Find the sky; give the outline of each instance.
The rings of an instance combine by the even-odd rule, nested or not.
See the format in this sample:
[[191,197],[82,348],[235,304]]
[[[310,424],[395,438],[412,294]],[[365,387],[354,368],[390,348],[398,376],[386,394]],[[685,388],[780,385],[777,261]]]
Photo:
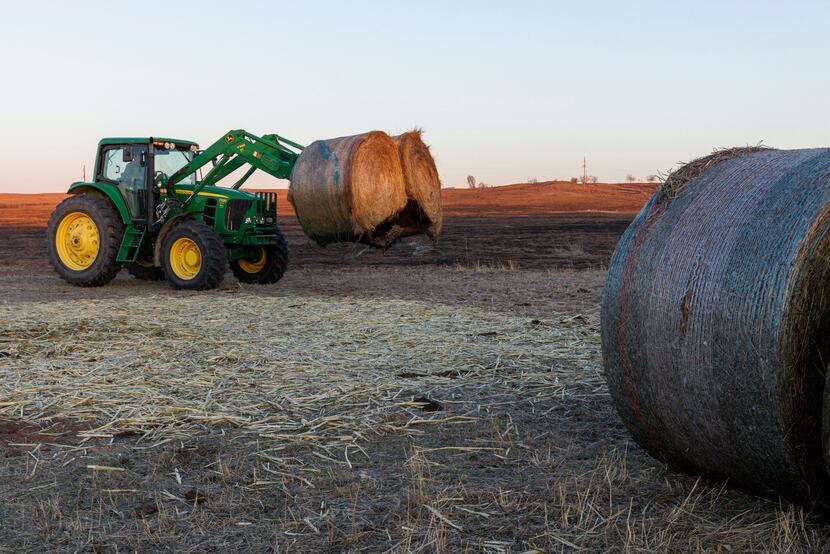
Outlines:
[[[583,156],[587,157],[588,172],[603,181],[621,181],[629,174],[644,178],[720,147],[759,143],[782,148],[830,146],[830,32],[830,2],[703,1],[673,2],[440,1],[192,2],[12,2],[1,0],[0,35],[0,192],[60,192],[92,170],[96,145],[100,137],[152,135],[191,139],[206,147],[230,129],[243,128],[255,134],[277,133],[301,143],[379,129],[394,134],[420,126],[435,156],[444,186],[466,186],[467,174],[490,185],[581,176]],[[285,185],[264,174],[251,179],[263,187]]]

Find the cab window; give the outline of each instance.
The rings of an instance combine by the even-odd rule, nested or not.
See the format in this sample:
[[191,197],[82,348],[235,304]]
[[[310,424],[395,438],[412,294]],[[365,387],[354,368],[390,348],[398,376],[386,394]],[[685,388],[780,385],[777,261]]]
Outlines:
[[[160,149],[156,149],[154,160],[154,168],[156,173],[161,172],[170,177],[192,160],[194,155],[193,152],[173,149],[168,150]],[[178,183],[188,185],[195,185],[196,174],[192,173]]]
[[142,219],[146,217],[147,205],[146,163],[148,148],[142,145],[127,145],[109,148],[103,151],[101,177],[105,180],[117,185],[121,192],[132,218]]
[[107,179],[118,182],[124,172],[127,163],[124,159],[124,148],[115,148],[105,150],[102,176]]

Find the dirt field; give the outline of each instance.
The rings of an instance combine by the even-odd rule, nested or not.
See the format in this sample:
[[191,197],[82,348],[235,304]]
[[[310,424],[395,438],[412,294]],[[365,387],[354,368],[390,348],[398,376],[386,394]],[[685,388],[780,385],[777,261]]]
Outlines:
[[[203,293],[177,293],[163,283],[143,283],[121,273],[108,287],[89,290],[64,285],[46,265],[43,222],[59,197],[0,198],[0,509],[0,551],[375,552],[729,552],[762,551],[815,552],[830,549],[827,515],[771,497],[758,496],[664,467],[635,446],[613,410],[601,375],[598,312],[604,269],[617,239],[650,191],[633,185],[585,191],[568,184],[544,184],[480,191],[446,190],[446,226],[438,246],[414,239],[382,253],[348,245],[322,250],[305,240],[288,209],[282,218],[293,251],[290,271],[278,285],[240,286],[229,273],[222,289]],[[22,221],[16,205],[41,212],[36,221]]]

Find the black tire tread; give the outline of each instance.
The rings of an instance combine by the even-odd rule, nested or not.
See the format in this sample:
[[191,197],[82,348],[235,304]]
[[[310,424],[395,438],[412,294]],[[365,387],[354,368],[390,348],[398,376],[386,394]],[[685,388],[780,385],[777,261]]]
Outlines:
[[[47,241],[48,257],[50,263],[58,275],[65,281],[76,286],[87,287],[101,286],[110,282],[117,274],[122,266],[116,262],[125,227],[117,210],[108,198],[94,194],[78,194],[65,199],[54,210],[48,223]],[[90,268],[81,272],[70,270],[60,261],[55,244],[55,233],[60,222],[68,213],[77,211],[89,214],[98,227],[100,242],[98,257]]]
[[[187,220],[178,224],[165,235],[162,246],[162,268],[167,279],[173,288],[184,290],[206,290],[218,287],[222,282],[228,265],[226,248],[221,238],[214,229],[201,221],[195,220]],[[199,244],[202,255],[202,270],[192,281],[184,281],[177,277],[170,267],[169,260],[169,250],[175,239],[187,237],[192,239]]]
[[254,284],[273,284],[280,280],[283,276],[288,266],[289,252],[288,243],[281,231],[277,228],[276,232],[278,240],[276,245],[270,245],[266,247],[266,265],[258,272],[254,274],[249,273],[242,269],[237,261],[231,262],[231,270],[240,282]]

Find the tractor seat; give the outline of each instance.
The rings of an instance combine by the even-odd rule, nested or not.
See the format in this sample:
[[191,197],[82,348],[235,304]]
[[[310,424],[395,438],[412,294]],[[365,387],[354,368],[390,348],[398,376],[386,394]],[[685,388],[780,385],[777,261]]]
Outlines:
[[145,172],[138,161],[134,160],[127,164],[124,171],[119,179],[120,182],[126,187],[132,189],[144,189]]

